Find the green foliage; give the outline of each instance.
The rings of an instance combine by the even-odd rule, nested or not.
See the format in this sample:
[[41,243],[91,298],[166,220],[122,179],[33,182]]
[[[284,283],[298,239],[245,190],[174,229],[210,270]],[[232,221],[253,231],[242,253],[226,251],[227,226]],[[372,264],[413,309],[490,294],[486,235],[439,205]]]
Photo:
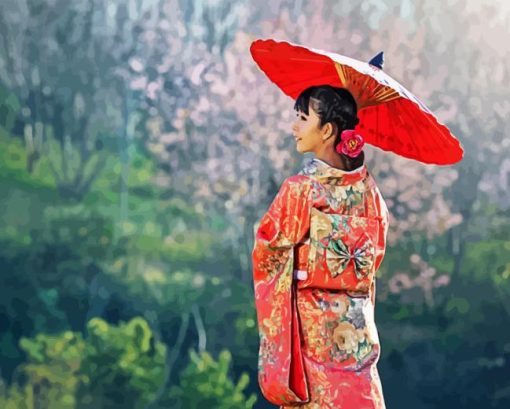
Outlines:
[[111,407],[134,408],[141,408],[152,400],[164,379],[164,373],[166,349],[162,343],[155,341],[151,329],[144,319],[138,317],[114,327],[98,317],[93,319],[88,324],[88,339],[86,355],[82,370],[87,379],[81,390],[81,401],[88,403],[81,406],[84,408]]
[[[89,336],[83,340],[81,334],[68,331],[53,335],[39,334],[34,338],[22,338],[20,343],[27,356],[27,362],[18,368],[17,373],[26,377],[24,382],[14,382],[9,388],[0,380],[0,407],[7,409],[33,409],[46,408],[50,409],[127,408],[144,408],[146,404],[156,400],[156,392],[162,387],[166,352],[164,345],[155,341],[150,328],[144,319],[138,317],[114,327],[98,317],[88,323]],[[252,409],[256,401],[256,395],[245,396],[243,392],[249,384],[249,375],[243,372],[236,384],[227,376],[232,358],[229,350],[222,350],[216,362],[208,352],[198,354],[191,350],[189,355],[191,361],[181,374],[179,386],[173,386],[153,407],[191,408]]]
[[[434,406],[438,402],[448,402],[449,407],[458,398],[456,391],[464,391],[476,401],[504,402],[508,395],[508,382],[502,374],[507,371],[510,360],[510,347],[507,327],[500,324],[509,320],[510,306],[507,301],[510,295],[509,251],[510,241],[495,238],[491,232],[487,225],[489,240],[465,243],[466,247],[459,274],[450,276],[450,284],[434,290],[434,304],[430,306],[413,303],[421,289],[417,287],[400,294],[390,294],[378,307],[378,328],[383,345],[379,368],[388,380],[406,377],[406,389],[413,394],[403,395],[397,405],[413,407],[413,402],[429,402]],[[431,259],[431,264],[441,272],[449,270],[447,260],[453,259],[442,236],[428,243],[438,250]],[[392,249],[392,264],[399,254],[400,247]],[[404,263],[405,258],[398,263],[390,266],[390,270]],[[502,227],[495,224],[494,229],[498,230]],[[491,382],[479,381],[491,378]],[[386,404],[393,404],[389,398]],[[477,407],[467,405],[462,407]]]
[[19,100],[15,93],[11,92],[4,84],[0,83],[0,138],[10,130],[14,125],[16,118],[16,116],[21,108]]
[[171,408],[195,409],[204,408],[227,409],[252,409],[257,400],[254,393],[247,398],[242,391],[249,385],[249,376],[244,372],[236,384],[228,376],[229,366],[232,359],[230,352],[226,350],[221,351],[216,362],[208,352],[198,354],[191,349],[189,353],[191,362],[181,374],[180,385],[171,387],[168,399]]
[[0,407],[3,409],[35,409],[33,389],[30,384],[27,384],[21,388],[18,384],[14,384],[9,387],[6,386],[4,381],[0,378]]
[[80,334],[67,331],[57,335],[38,334],[35,339],[21,338],[20,345],[27,355],[27,363],[21,366],[21,370],[27,375],[34,395],[34,401],[43,406],[67,409],[75,409],[76,401],[76,390],[80,382],[85,381],[85,376],[80,372],[85,350],[85,344]]
[[[164,344],[155,341],[148,323],[140,317],[136,317],[128,322],[115,326],[110,325],[100,318],[93,318],[88,325],[89,335],[84,340],[81,334],[68,331],[57,334],[39,334],[34,338],[21,338],[20,344],[27,357],[27,362],[18,367],[16,372],[20,379],[15,381],[9,388],[0,383],[0,407],[36,409],[41,408],[55,409],[120,408],[143,408],[145,404],[153,400],[164,379],[164,373],[166,350]],[[25,380],[21,381],[23,375]]]
[[462,271],[463,276],[470,276],[476,281],[483,282],[489,279],[497,286],[508,289],[510,265],[510,241],[508,238],[505,240],[488,240],[483,242],[471,243],[466,243],[466,256],[464,260]]
[[[272,184],[300,159],[284,142],[280,113],[289,106],[285,98],[270,98],[272,83],[253,87],[254,69],[244,59],[249,33],[268,26],[265,13],[250,13],[244,1],[230,0],[196,7],[190,2],[165,3],[92,0],[61,2],[58,14],[42,0],[1,2],[2,45],[0,52],[0,348],[1,354],[0,409],[243,408],[254,407],[257,385],[244,373],[236,384],[226,374],[247,371],[256,380],[257,327],[249,265],[251,227]],[[416,219],[447,226],[445,215],[459,210],[464,219],[455,236],[428,238],[411,229],[389,248],[379,274],[377,318],[383,354],[379,363],[388,408],[477,407],[506,408],[510,399],[510,326],[510,249],[505,166],[505,105],[508,98],[501,84],[507,83],[506,48],[486,46],[509,18],[501,0],[488,9],[461,0],[456,7],[437,8],[440,2],[391,2],[395,7],[370,7],[371,2],[326,2],[319,8],[312,2],[281,2],[280,31],[308,38],[306,30],[296,30],[296,21],[326,28],[317,36],[330,45],[347,20],[360,35],[346,36],[345,49],[365,49],[382,35],[395,53],[393,61],[413,61],[405,70],[408,83],[427,84],[431,105],[448,107],[441,113],[467,149],[453,185],[432,168],[418,174],[431,180],[411,186],[406,180],[413,168],[400,172],[392,161],[377,163],[382,190],[392,191],[394,223],[411,214]],[[409,268],[409,257],[418,253],[438,272],[450,274],[450,284],[430,290],[432,303],[423,302],[426,282],[395,295],[387,288],[396,273],[421,278]],[[226,348],[216,362],[208,353],[184,355],[181,351],[196,342],[198,333],[212,355]],[[448,198],[436,208],[442,215],[423,212],[412,204],[436,198]],[[477,68],[476,87],[485,92],[473,97],[467,84],[472,73],[467,67]],[[465,29],[465,35],[444,35],[444,25]],[[473,18],[491,23],[482,38]],[[239,104],[239,95],[250,95],[252,103]],[[438,44],[423,53],[423,44]],[[247,32],[237,29],[242,19]],[[219,29],[215,19],[225,20]]]

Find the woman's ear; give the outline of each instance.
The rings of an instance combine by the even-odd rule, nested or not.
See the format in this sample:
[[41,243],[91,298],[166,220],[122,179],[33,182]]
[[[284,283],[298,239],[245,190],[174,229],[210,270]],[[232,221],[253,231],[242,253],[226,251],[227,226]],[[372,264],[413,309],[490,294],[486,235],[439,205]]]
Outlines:
[[334,125],[330,122],[328,122],[323,126],[322,133],[322,138],[323,142],[324,142],[330,138],[330,137],[335,135],[335,131],[336,129]]

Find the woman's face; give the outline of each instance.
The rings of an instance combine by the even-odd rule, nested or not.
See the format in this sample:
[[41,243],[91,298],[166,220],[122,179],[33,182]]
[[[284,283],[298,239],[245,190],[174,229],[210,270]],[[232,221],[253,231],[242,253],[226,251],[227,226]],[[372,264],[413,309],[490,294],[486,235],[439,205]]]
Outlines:
[[296,111],[296,118],[292,126],[292,132],[297,144],[297,149],[299,153],[312,152],[316,152],[321,144],[321,138],[320,119],[316,112],[312,109],[312,103],[309,106],[309,115],[307,115],[301,111]]

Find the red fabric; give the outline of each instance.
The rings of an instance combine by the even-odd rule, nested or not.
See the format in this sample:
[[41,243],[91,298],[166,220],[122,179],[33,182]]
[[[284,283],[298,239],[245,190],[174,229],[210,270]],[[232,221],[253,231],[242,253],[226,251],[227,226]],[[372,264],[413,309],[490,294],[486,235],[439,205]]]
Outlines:
[[261,338],[259,356],[259,384],[266,398],[271,402],[276,404],[293,402],[295,403],[306,402],[308,398],[306,379],[303,369],[297,320],[296,303],[292,293],[293,251],[292,241],[303,237],[307,230],[307,223],[293,216],[294,211],[305,217],[309,217],[308,202],[301,199],[302,195],[306,195],[300,182],[309,179],[302,176],[294,176],[284,181],[279,195],[274,200],[269,211],[262,217],[256,236],[256,244],[252,254],[255,266],[253,272],[255,288],[255,298]]
[[[301,174],[286,178],[269,208],[260,221],[252,254],[255,301],[260,338],[258,378],[262,393],[271,403],[285,407],[299,406],[304,408],[339,409],[385,409],[382,389],[375,366],[380,354],[379,340],[374,321],[375,274],[384,256],[389,213],[374,181],[365,169],[355,174],[347,174],[313,161]],[[327,249],[333,259],[327,271],[310,262],[318,253],[309,237],[311,231],[319,237],[330,237],[332,244]],[[297,281],[293,279],[293,270],[298,266],[304,266],[313,281]],[[334,251],[341,256],[356,254],[360,263],[357,276],[353,259],[345,264],[336,262]],[[338,276],[337,288],[328,287],[326,277]],[[363,231],[366,220],[373,227]],[[369,251],[363,252],[368,242],[371,246]],[[347,224],[336,224],[343,219]]]
[[296,291],[295,286],[293,286],[292,313],[292,357],[290,369],[290,389],[294,391],[299,398],[304,401],[308,399],[308,394],[306,382],[303,381],[306,379],[306,374],[304,370],[303,356],[301,347],[300,326],[297,310],[296,298],[295,291]]

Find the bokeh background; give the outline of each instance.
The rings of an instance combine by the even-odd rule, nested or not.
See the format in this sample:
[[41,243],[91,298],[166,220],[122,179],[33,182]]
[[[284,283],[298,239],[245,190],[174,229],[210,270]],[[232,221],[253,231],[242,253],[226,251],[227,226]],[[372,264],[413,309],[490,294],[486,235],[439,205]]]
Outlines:
[[332,51],[367,61],[382,49],[386,53],[384,70],[414,93],[457,135],[466,150],[463,162],[447,167],[420,164],[367,145],[367,164],[378,183],[391,212],[387,252],[378,275],[376,317],[383,351],[378,365],[388,409],[510,408],[510,90],[510,4],[504,0],[355,1],[225,0],[1,0],[0,15],[0,409],[55,409],[272,408],[259,392],[257,381],[258,336],[251,278],[251,255],[254,227],[271,202],[284,178],[297,172],[309,157],[298,154],[290,131],[293,101],[268,81],[250,57],[249,46],[254,39],[270,37]]

